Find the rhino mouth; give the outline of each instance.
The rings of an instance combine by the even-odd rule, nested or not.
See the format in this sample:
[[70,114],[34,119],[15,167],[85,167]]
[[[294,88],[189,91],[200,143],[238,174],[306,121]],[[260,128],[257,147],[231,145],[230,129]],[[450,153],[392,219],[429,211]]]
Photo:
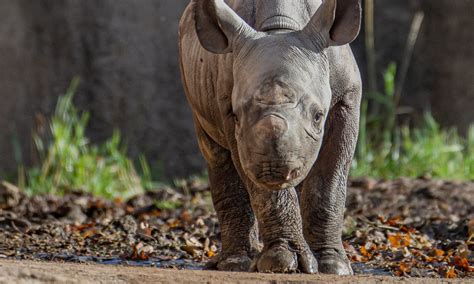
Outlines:
[[303,165],[300,161],[270,161],[251,165],[247,170],[249,178],[257,185],[266,189],[275,190],[279,190],[295,186],[300,183],[304,172]]

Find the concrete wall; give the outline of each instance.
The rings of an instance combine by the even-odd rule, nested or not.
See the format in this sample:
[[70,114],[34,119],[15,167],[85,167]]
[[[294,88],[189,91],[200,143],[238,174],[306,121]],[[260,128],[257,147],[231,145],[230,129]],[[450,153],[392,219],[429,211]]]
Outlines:
[[90,136],[99,141],[108,138],[116,127],[122,131],[131,155],[135,157],[140,153],[146,153],[148,158],[155,167],[163,167],[166,176],[183,176],[202,170],[203,164],[195,139],[191,115],[181,88],[178,64],[177,31],[179,18],[188,1],[122,0],[20,0],[16,1],[0,0],[0,167],[7,170],[15,169],[12,138],[20,141],[24,160],[29,162],[31,155],[30,132],[41,122],[40,116],[48,117],[52,112],[58,95],[65,91],[71,79],[78,74],[83,80],[75,99],[80,108],[91,112]]

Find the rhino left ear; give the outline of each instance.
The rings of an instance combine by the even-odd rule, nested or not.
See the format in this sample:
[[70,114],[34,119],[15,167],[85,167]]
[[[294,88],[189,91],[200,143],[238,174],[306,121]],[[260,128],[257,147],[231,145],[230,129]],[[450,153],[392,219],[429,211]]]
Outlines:
[[319,34],[324,42],[319,44],[324,47],[345,45],[351,43],[359,34],[361,26],[362,10],[360,0],[323,0],[323,2],[306,27],[302,31],[307,37],[314,38],[316,34]]

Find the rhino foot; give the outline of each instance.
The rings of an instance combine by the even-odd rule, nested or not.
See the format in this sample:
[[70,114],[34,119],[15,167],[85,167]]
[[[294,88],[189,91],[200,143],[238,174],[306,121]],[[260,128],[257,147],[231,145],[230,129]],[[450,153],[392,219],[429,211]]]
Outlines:
[[252,261],[247,255],[232,255],[230,256],[217,256],[209,261],[206,265],[206,269],[216,269],[222,271],[248,272],[250,269]]
[[346,275],[353,275],[353,271],[351,267],[350,263],[345,254],[334,249],[323,249],[316,252],[316,256],[318,260],[319,268],[319,272],[326,274],[331,274],[343,276]]
[[266,273],[291,273],[299,271],[306,273],[318,273],[318,266],[317,262],[309,248],[301,251],[297,251],[289,248],[286,244],[276,244],[261,253],[253,262],[251,270]]

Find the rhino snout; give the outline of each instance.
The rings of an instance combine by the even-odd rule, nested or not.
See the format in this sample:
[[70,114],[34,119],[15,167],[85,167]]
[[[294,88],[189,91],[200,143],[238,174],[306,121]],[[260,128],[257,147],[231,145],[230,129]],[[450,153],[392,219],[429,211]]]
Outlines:
[[256,135],[261,137],[260,138],[264,144],[269,141],[266,139],[274,139],[282,137],[288,130],[289,127],[287,121],[282,117],[276,114],[270,114],[259,121],[256,126]]
[[277,173],[273,172],[269,172],[262,175],[258,181],[261,183],[266,185],[270,187],[278,187],[286,183],[289,183],[300,175],[300,170],[301,169],[297,168],[295,169],[287,170],[283,172]]
[[252,178],[251,179],[257,184],[267,189],[277,190],[286,188],[293,185],[294,181],[299,179],[302,173],[301,166],[295,163],[289,163],[280,162],[276,163],[267,163],[255,164],[248,170]]

